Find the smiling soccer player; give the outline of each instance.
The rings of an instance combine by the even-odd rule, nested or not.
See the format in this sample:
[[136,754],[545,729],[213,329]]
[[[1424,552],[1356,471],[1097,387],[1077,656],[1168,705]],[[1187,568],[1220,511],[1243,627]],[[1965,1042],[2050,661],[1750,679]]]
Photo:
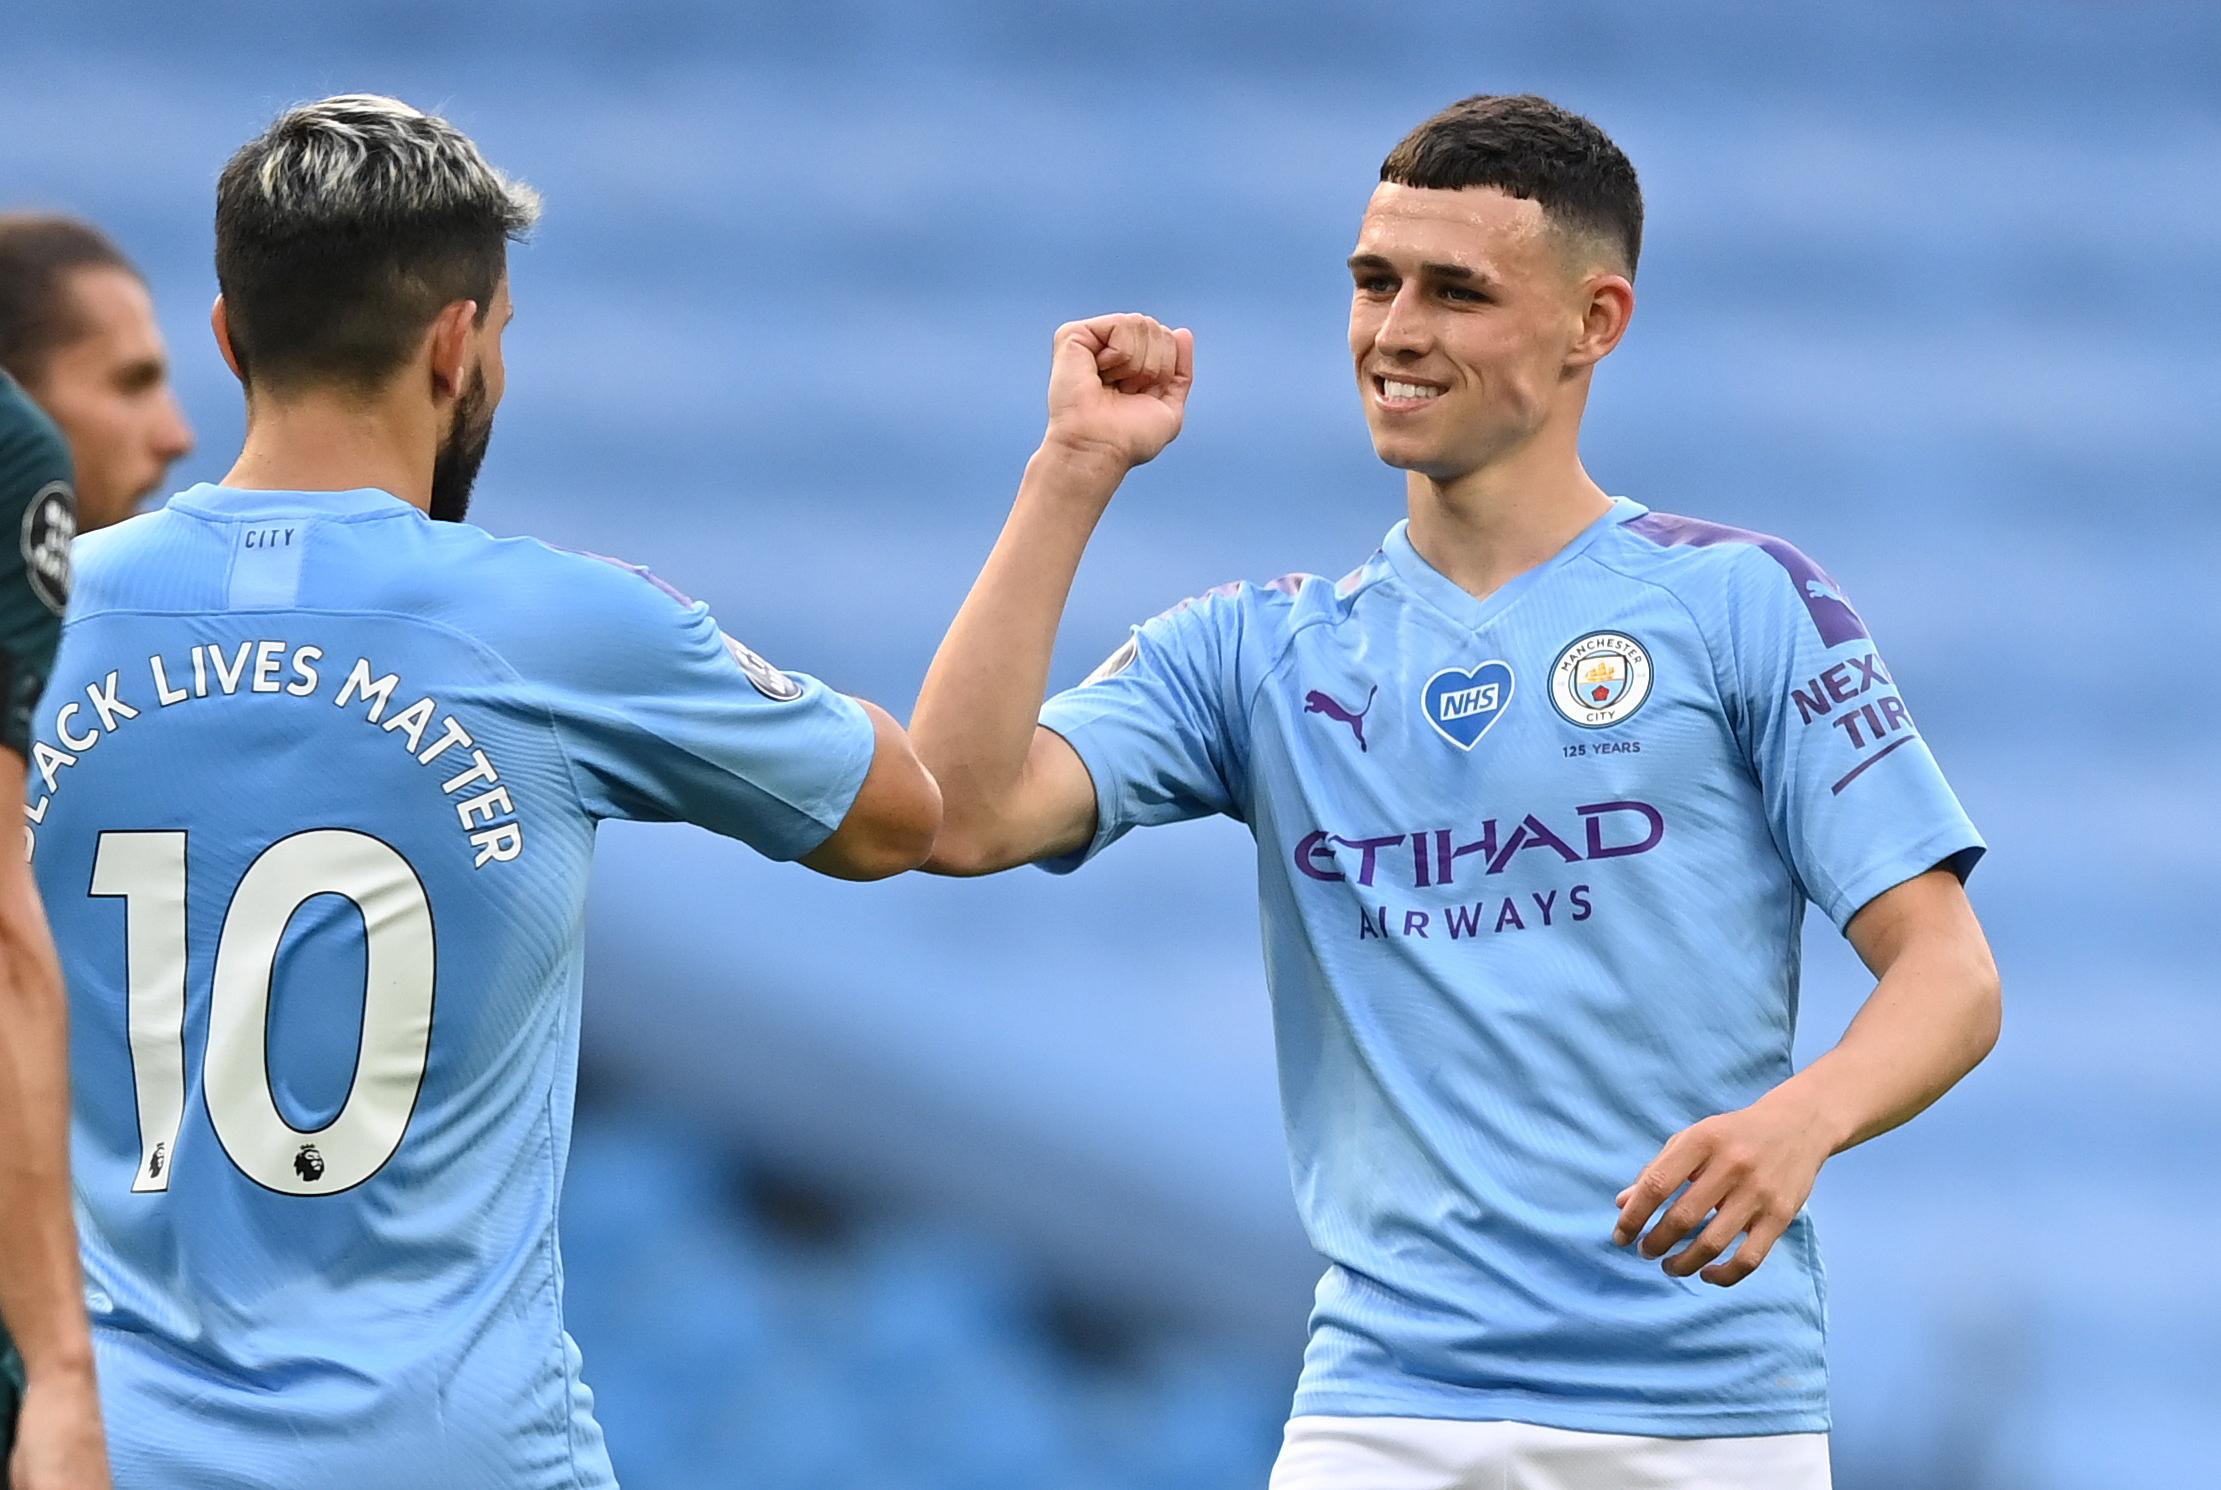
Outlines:
[[[1000,540],[931,667],[911,734],[944,788],[946,818],[932,868],[973,875],[1032,861],[1071,870],[1133,827],[1223,812],[1253,830],[1295,1188],[1310,1239],[1328,1260],[1275,1490],[1444,1490],[1483,1482],[1533,1490],[1812,1490],[1829,1482],[1821,1278],[1805,1201],[1827,1157],[1912,1118],[1983,1058],[1999,1027],[1997,974],[1960,882],[1983,850],[1842,589],[1789,543],[1608,497],[1581,466],[1577,439],[1593,373],[1629,326],[1643,207],[1633,166],[1597,126],[1535,97],[1469,98],[1423,124],[1387,157],[1351,258],[1350,353],[1377,454],[1406,475],[1409,516],[1353,574],[1224,587],[1148,622],[1086,683],[1040,705],[1060,613],[1086,542],[1122,477],[1177,436],[1192,375],[1193,338],[1134,315],[1072,323],[1055,335],[1049,426]],[[1791,1064],[1800,924],[1809,900],[1841,927],[1880,982],[1841,1043],[1800,1073]]]

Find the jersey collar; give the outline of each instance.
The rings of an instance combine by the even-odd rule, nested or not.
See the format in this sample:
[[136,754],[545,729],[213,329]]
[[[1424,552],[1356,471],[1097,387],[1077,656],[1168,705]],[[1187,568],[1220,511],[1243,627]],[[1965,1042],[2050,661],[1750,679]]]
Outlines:
[[424,514],[409,504],[384,490],[368,489],[328,492],[301,492],[246,490],[202,483],[172,497],[168,505],[200,517],[223,521],[251,521],[273,516],[298,515],[342,519]]
[[1573,560],[1610,529],[1646,514],[1648,507],[1624,497],[1614,497],[1610,508],[1546,561],[1512,578],[1485,598],[1477,598],[1429,564],[1409,540],[1408,519],[1398,522],[1384,538],[1382,549],[1394,574],[1409,590],[1462,626],[1477,629],[1494,620],[1544,577]]

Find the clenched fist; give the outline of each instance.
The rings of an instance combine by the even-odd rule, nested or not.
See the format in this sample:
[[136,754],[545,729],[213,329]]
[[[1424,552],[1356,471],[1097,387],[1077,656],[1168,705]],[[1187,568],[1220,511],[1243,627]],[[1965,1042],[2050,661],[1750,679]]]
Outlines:
[[1193,375],[1193,335],[1188,329],[1171,330],[1145,315],[1120,314],[1067,323],[1055,332],[1048,399],[1049,425],[1043,446],[1074,460],[1103,462],[1118,474],[1153,459],[1179,434]]

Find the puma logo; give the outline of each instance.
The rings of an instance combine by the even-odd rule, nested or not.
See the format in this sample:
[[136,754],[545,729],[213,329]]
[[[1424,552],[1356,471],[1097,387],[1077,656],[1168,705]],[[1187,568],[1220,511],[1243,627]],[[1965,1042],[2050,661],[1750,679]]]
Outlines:
[[1305,712],[1322,714],[1350,727],[1360,747],[1361,752],[1369,752],[1363,726],[1378,693],[1377,684],[1369,694],[1364,709],[1352,712],[1332,697],[1314,689],[1306,694]]

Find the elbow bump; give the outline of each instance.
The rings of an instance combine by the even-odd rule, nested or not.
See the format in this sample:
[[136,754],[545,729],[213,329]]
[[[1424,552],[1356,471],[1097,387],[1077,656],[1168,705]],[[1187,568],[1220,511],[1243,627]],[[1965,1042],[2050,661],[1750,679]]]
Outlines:
[[933,854],[942,823],[941,796],[930,775],[922,777],[920,788],[903,811],[888,814],[877,826],[861,867],[867,871],[864,877],[878,880],[922,868]]

